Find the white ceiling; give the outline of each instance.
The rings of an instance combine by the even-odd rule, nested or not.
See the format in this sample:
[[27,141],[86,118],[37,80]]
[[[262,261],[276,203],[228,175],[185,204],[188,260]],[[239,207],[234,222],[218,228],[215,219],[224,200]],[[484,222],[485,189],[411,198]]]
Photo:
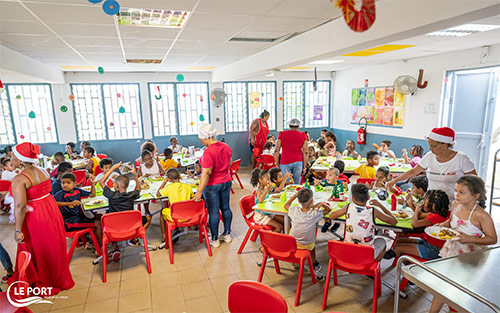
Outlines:
[[[229,42],[231,37],[285,38],[295,33],[301,33],[341,16],[341,12],[328,0],[119,0],[121,7],[184,10],[192,12],[184,29],[126,26],[115,25],[114,18],[104,14],[100,4],[93,4],[85,0],[0,0],[0,44],[54,67],[67,66],[103,66],[106,71],[184,71],[191,67],[221,67],[241,60],[280,42],[267,43]],[[500,43],[500,29],[463,37],[453,38],[419,36],[388,43],[397,44],[414,44],[414,47],[367,57],[334,57],[345,62],[331,65],[317,65],[318,69],[330,71],[417,57],[493,44]],[[153,59],[166,59],[162,65],[125,64],[124,58]],[[500,24],[500,16],[479,22],[491,24]]]

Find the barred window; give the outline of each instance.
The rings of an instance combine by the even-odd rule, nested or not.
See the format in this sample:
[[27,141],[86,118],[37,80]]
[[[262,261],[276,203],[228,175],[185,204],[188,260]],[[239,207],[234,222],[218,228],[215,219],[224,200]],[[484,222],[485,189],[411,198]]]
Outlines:
[[11,113],[6,93],[2,93],[0,96],[0,144],[4,145],[9,144],[16,144],[12,122],[11,117]]
[[142,125],[139,89],[139,84],[103,84],[102,86],[106,120],[107,123],[108,139],[112,140],[142,138]]
[[107,136],[106,135],[105,118],[102,99],[102,89],[100,84],[71,84],[72,95],[74,96],[73,108],[74,107],[76,127],[79,141],[92,140],[106,140]]
[[175,83],[149,83],[149,92],[152,116],[153,132],[154,136],[168,136],[177,134],[177,119],[176,108],[175,87]]

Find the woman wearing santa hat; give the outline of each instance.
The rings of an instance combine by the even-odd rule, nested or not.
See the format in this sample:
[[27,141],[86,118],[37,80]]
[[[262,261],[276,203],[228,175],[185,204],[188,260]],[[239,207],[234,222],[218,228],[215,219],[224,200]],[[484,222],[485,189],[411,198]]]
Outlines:
[[[14,146],[12,161],[16,167],[22,164],[24,168],[22,172],[13,179],[11,192],[14,198],[15,212],[15,239],[18,244],[17,256],[22,251],[26,251],[32,254],[32,260],[27,270],[27,278],[31,286],[42,287],[52,287],[53,293],[72,288],[74,284],[69,268],[67,256],[65,231],[62,216],[54,198],[51,194],[51,184],[48,173],[44,170],[34,166],[40,153],[39,147],[28,142]],[[18,281],[18,264],[16,264],[16,270],[12,281]]]
[[427,139],[430,150],[421,160],[417,166],[403,174],[395,178],[388,183],[388,188],[393,187],[397,182],[406,180],[417,175],[425,170],[429,183],[428,189],[431,190],[437,189],[446,192],[451,200],[454,200],[454,190],[455,182],[461,177],[467,174],[477,175],[473,162],[465,153],[458,151],[452,149],[455,144],[455,133],[451,128],[445,127],[440,128],[434,128],[426,138]]

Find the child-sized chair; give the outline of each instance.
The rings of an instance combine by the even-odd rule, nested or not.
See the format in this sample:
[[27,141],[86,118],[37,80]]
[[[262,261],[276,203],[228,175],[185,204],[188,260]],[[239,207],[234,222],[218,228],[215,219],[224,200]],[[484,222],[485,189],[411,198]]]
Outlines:
[[[31,254],[25,251],[21,251],[18,256],[17,264],[19,265],[19,271],[18,287],[21,283],[20,282],[25,282],[25,287],[29,286],[27,282],[26,271],[29,264],[31,260]],[[13,306],[7,297],[7,292],[5,291],[0,293],[0,312],[5,313],[15,313],[28,312],[30,313],[33,312],[26,307],[19,307]],[[12,292],[11,292],[10,296],[16,299],[20,300],[25,298],[29,295],[17,296]]]
[[[233,180],[233,176],[235,176],[242,190],[244,188],[238,175],[238,172],[240,168],[241,160],[242,159],[238,159],[238,160],[232,162],[230,168],[230,173]],[[231,187],[231,191],[234,195],[234,191]]]
[[313,284],[317,283],[312,263],[311,255],[308,250],[297,249],[296,239],[292,236],[263,230],[260,234],[261,238],[261,243],[265,251],[258,279],[258,282],[262,282],[262,278],[265,270],[267,258],[271,256],[274,260],[275,269],[277,274],[281,274],[278,261],[279,260],[300,265],[298,282],[294,306],[298,306],[300,301],[305,263],[307,261],[311,275]]
[[261,164],[261,168],[264,170],[268,170],[274,167],[276,167],[275,159],[273,155],[267,154],[263,154],[258,158],[256,159],[257,163],[255,168],[258,168]]
[[76,184],[78,185],[85,186],[87,183],[86,175],[86,171],[84,170],[77,170],[72,172],[75,176],[76,180]]
[[337,276],[337,270],[341,270],[347,272],[374,277],[374,286],[372,312],[377,312],[377,299],[380,294],[381,296],[381,286],[380,263],[374,260],[374,251],[373,247],[360,245],[332,240],[328,241],[328,253],[330,257],[323,298],[322,310],[325,310],[328,296],[328,290],[332,272],[333,270],[333,275],[334,285],[338,285]]
[[[9,192],[10,187],[11,185],[11,181],[5,180],[0,180],[0,192]],[[4,202],[2,201],[0,201],[0,209],[2,209],[5,207],[7,210],[9,207],[9,206],[4,204]],[[8,210],[7,211],[8,213]]]
[[176,202],[171,205],[171,217],[173,222],[166,220],[165,230],[167,235],[165,248],[169,249],[170,263],[174,264],[173,251],[172,232],[177,228],[193,226],[198,225],[199,239],[200,243],[204,242],[202,238],[204,235],[208,251],[208,255],[212,257],[212,253],[207,232],[207,215],[204,201],[196,202],[192,200],[188,200],[186,201],[180,201]]
[[236,281],[229,286],[228,299],[228,308],[231,313],[263,312],[287,313],[287,304],[283,297],[276,291],[270,287],[262,283],[253,281]]
[[97,154],[97,157],[101,160],[109,157],[105,154]]
[[242,214],[245,221],[249,228],[245,237],[238,251],[238,254],[241,254],[249,238],[251,241],[255,242],[259,234],[263,230],[273,230],[273,228],[269,226],[263,225],[259,225],[255,223],[253,218],[254,212],[252,208],[254,204],[254,198],[253,193],[252,195],[248,195],[241,198],[239,203]]
[[66,237],[72,239],[71,245],[67,255],[68,263],[70,263],[75,249],[78,244],[78,240],[81,239],[84,247],[85,247],[86,241],[85,234],[89,234],[99,257],[102,255],[101,248],[100,248],[94,233],[94,225],[89,223],[88,227],[84,228],[84,229],[66,232]]
[[141,212],[136,210],[125,211],[112,213],[108,213],[102,216],[101,220],[103,235],[102,242],[103,260],[102,264],[103,274],[103,282],[106,282],[106,271],[107,263],[109,263],[108,251],[107,247],[109,242],[116,242],[123,241],[135,238],[139,238],[143,239],[143,244],[145,252],[148,273],[151,274],[151,266],[145,229],[142,225],[142,219]]
[[370,178],[358,178],[356,182],[357,183],[364,184],[370,186],[377,180]]

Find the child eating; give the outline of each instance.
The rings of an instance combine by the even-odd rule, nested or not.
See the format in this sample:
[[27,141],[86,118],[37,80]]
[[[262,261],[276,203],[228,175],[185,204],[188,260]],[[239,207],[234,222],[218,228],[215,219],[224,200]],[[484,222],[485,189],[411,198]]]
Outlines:
[[[465,175],[458,179],[455,185],[455,199],[452,204],[451,217],[445,222],[438,225],[442,227],[450,227],[459,232],[458,240],[447,240],[441,250],[438,256],[445,257],[450,257],[480,249],[488,245],[492,245],[497,243],[497,235],[493,221],[490,215],[484,210],[486,206],[486,192],[484,182],[480,177],[473,175]],[[431,307],[430,312],[440,312],[443,302],[439,298],[434,297]]]
[[182,146],[178,144],[178,140],[177,137],[171,137],[170,140],[170,144],[171,144],[168,148],[172,150],[173,153],[178,153],[182,152]]
[[320,138],[317,142],[318,149],[319,149],[318,153],[318,157],[324,157],[328,156],[328,154],[325,148],[325,144],[326,144],[325,140],[321,139]]
[[56,152],[51,162],[51,165],[55,167],[54,169],[50,174],[51,177],[57,177],[58,174],[57,169],[57,165],[67,160],[62,152]]
[[377,152],[375,151],[368,151],[366,156],[367,160],[367,161],[366,165],[365,163],[361,164],[358,168],[354,169],[354,174],[358,174],[361,178],[368,178],[375,179],[376,175],[376,171],[375,166],[379,165],[379,158],[380,158]]
[[[96,176],[95,181],[100,181],[103,177],[106,172],[110,170],[113,165],[113,160],[110,158],[104,158],[106,159],[102,159],[99,163],[99,166],[102,170],[103,172]],[[109,188],[113,188],[114,184],[114,181],[119,174],[115,172],[112,172],[106,182],[106,184]]]
[[336,154],[336,137],[333,132],[329,131],[325,133],[325,139],[326,145],[325,143],[325,148],[327,152],[327,156],[335,156]]
[[355,151],[355,142],[352,140],[348,140],[346,144],[346,149],[343,151],[342,156],[345,157],[351,157],[355,159],[357,159],[359,155],[359,153]]
[[406,148],[402,149],[403,154],[402,156],[405,161],[406,164],[411,164],[412,168],[416,166],[419,163],[423,156],[424,152],[424,148],[420,145],[413,145],[409,153],[412,158],[410,159],[408,155]]
[[167,147],[164,151],[164,155],[165,159],[160,161],[160,163],[164,170],[167,170],[171,168],[177,168],[179,167],[179,163],[176,161],[172,159],[173,155],[173,153],[172,149],[168,148]]
[[71,163],[69,162],[63,162],[58,165],[57,169],[58,175],[56,179],[52,182],[52,192],[51,190],[52,195],[54,195],[58,192],[62,190],[61,180],[62,176],[66,173],[72,173],[73,167]]
[[189,177],[194,178],[199,178],[202,172],[202,169],[199,161],[197,160],[195,164],[195,167],[193,173],[192,171],[188,171],[187,173]]
[[281,170],[279,167],[274,167],[269,170],[270,179],[273,184],[273,186],[271,190],[271,192],[276,193],[281,192],[284,188],[285,186],[289,184],[293,184],[293,174],[289,172],[287,172],[284,177]]
[[[336,187],[339,191],[339,193],[344,193],[344,186],[342,181],[338,179],[340,175],[340,171],[336,167],[332,167],[327,171],[326,178],[321,181],[317,179],[315,181],[315,186],[321,186],[325,187],[327,186],[331,186],[335,189]],[[321,229],[321,232],[325,233],[331,225],[331,220],[325,217],[325,222]],[[335,234],[340,224],[335,223],[331,230],[331,232]]]
[[345,189],[349,183],[350,185],[350,182],[349,177],[348,177],[344,174],[345,164],[342,160],[338,160],[334,162],[334,167],[338,169],[340,174],[338,178],[340,180],[341,180],[344,184]]
[[65,153],[69,158],[69,159],[73,160],[78,158],[78,154],[75,149],[76,146],[75,143],[71,142],[68,142],[66,145]]
[[[288,214],[292,222],[292,226],[289,234],[296,239],[298,249],[310,250],[314,271],[318,279],[324,278],[320,274],[321,267],[315,256],[316,224],[323,219],[324,215],[330,213],[330,207],[322,202],[314,205],[313,200],[313,191],[304,187],[296,193],[286,202],[284,207],[288,212]],[[292,205],[292,202],[297,198],[301,206]]]
[[91,174],[94,174],[96,169],[99,165],[100,160],[98,157],[94,156],[95,154],[95,150],[94,148],[90,146],[86,146],[83,150],[83,157],[88,160],[88,161],[87,165],[85,169]]
[[[192,190],[192,186],[184,183],[180,183],[180,175],[179,171],[175,168],[170,168],[167,172],[167,176],[159,188],[156,194],[157,197],[168,197],[170,205],[176,202],[181,201],[185,201],[191,199],[194,195]],[[162,221],[160,222],[162,238],[162,243],[157,247],[162,250],[165,246],[165,221],[173,222],[171,215],[171,208],[166,208],[162,210],[161,219],[162,217]],[[180,231],[176,228],[176,233],[172,234],[173,236]]]
[[370,198],[369,193],[369,188],[363,184],[354,184],[351,189],[352,197],[352,202],[340,209],[331,213],[329,219],[335,219],[345,214],[346,216],[345,226],[346,230],[344,241],[351,243],[374,247],[374,257],[375,261],[380,261],[385,252],[386,244],[385,240],[381,238],[375,238],[375,218],[392,225],[397,225],[397,219],[376,199],[370,201],[370,204],[376,207],[371,207],[365,206]]
[[165,173],[163,169],[163,167],[158,164],[158,160],[153,159],[153,157],[150,151],[146,150],[144,150],[141,154],[142,161],[143,161],[140,165],[138,175],[140,177],[144,176],[145,177],[164,175]]
[[378,144],[374,143],[373,142],[373,147],[375,147],[376,148],[379,155],[384,158],[396,158],[396,157],[395,153],[391,150],[390,151],[390,147],[392,143],[390,140],[382,140],[380,147]]
[[424,196],[427,191],[428,187],[428,181],[427,177],[422,175],[423,176],[417,176],[410,179],[410,183],[413,185],[411,189],[407,190],[406,201],[408,207],[415,211],[417,206],[423,204]]

